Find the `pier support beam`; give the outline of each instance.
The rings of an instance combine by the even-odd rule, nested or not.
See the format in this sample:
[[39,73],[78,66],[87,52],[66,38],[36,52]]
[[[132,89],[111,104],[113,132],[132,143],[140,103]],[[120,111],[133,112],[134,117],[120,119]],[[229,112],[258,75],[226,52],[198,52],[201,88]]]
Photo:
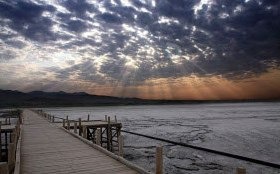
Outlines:
[[238,167],[236,170],[236,174],[246,174],[246,169],[242,167]]
[[75,120],[74,125],[74,133],[77,133],[77,122]]
[[65,119],[63,119],[63,128],[65,128]]
[[15,150],[16,146],[15,143],[10,143],[8,146],[8,166],[10,173],[13,169],[15,164]]
[[162,146],[157,146],[156,149],[156,174],[163,174],[163,150]]
[[82,129],[81,118],[79,118],[79,136],[83,135],[82,134]]
[[119,150],[118,155],[122,157],[123,157],[123,147],[124,143],[123,139],[123,135],[119,135],[118,138],[118,152]]
[[83,126],[82,131],[83,129],[83,138],[87,139],[87,130],[86,126]]
[[[2,141],[1,130],[1,126],[2,122],[0,120],[0,162],[2,159]],[[0,171],[0,173],[1,173],[1,172]]]
[[107,132],[106,131],[107,135],[107,150],[111,151],[112,152],[113,152],[112,143],[112,133],[111,124],[110,117],[108,117],[108,121]]
[[9,174],[8,170],[8,166],[7,163],[4,163],[0,164],[0,173],[3,174]]
[[67,118],[67,129],[70,130],[70,122]]
[[101,130],[102,129],[98,128],[96,130],[96,144],[100,146],[101,146]]

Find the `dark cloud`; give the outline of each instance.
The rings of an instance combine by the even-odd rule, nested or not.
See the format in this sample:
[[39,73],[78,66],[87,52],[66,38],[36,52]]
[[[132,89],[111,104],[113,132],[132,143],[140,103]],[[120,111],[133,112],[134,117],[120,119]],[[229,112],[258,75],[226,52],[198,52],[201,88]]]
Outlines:
[[88,25],[82,21],[80,20],[69,20],[65,26],[64,24],[64,27],[71,31],[75,32],[79,32],[77,33],[85,31]]
[[87,1],[85,0],[61,0],[60,3],[65,7],[66,7],[71,14],[72,15],[83,19],[87,19],[89,17],[86,14],[86,12],[92,12],[96,10],[94,6],[94,5],[87,3]]
[[8,19],[10,20],[7,23],[9,27],[15,31],[16,31],[24,36],[29,39],[39,41],[41,42],[50,40],[54,40],[56,39],[54,34],[51,30],[52,23],[53,23],[51,19],[42,16],[42,13],[46,11],[51,13],[55,11],[55,7],[48,5],[39,5],[31,2],[17,1],[11,1],[10,3],[6,2],[0,2],[0,14],[1,18]]
[[142,27],[144,27],[148,25],[151,25],[156,21],[155,16],[153,16],[150,14],[146,12],[140,12],[142,13],[138,13],[137,18],[137,23]]
[[98,18],[105,22],[112,23],[121,24],[122,22],[121,18],[113,14],[107,13],[103,13],[101,14],[100,14],[96,17]]
[[26,44],[24,42],[16,40],[7,40],[5,43],[10,46],[14,48],[20,49],[24,48]]
[[191,22],[194,16],[194,11],[193,9],[194,5],[198,3],[198,1],[196,0],[184,0],[178,1],[166,0],[162,0],[157,2],[156,11],[161,15],[168,17],[176,18],[181,20],[185,22]]
[[123,6],[125,7],[121,6],[114,6],[108,5],[107,9],[108,8],[112,13],[113,11],[113,16],[120,16],[121,18],[121,19],[119,18],[114,20],[121,21],[127,23],[133,23],[134,19],[134,14],[136,14],[137,13],[135,9],[131,7]]

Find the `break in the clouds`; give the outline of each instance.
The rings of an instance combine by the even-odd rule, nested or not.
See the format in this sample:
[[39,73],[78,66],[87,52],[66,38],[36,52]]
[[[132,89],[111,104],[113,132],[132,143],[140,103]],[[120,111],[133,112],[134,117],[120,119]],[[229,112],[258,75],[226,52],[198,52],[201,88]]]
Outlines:
[[71,80],[90,82],[97,85],[114,84],[126,86],[140,85],[149,79],[190,77],[194,75],[200,77],[219,76],[229,80],[240,79],[261,75],[271,69],[279,69],[280,61],[280,1],[276,0],[144,0],[106,0],[102,1],[78,0],[18,0],[12,1],[0,0],[0,73],[5,75],[6,80],[0,81],[2,86],[13,86],[14,82],[19,79],[28,81],[31,85],[33,80],[40,80],[44,85],[48,80],[52,83]]

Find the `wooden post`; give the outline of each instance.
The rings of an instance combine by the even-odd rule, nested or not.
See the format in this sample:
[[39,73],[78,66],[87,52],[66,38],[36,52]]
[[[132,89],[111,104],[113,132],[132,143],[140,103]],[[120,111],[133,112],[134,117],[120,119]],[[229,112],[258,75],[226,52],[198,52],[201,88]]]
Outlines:
[[[2,161],[2,141],[1,130],[1,126],[2,122],[0,120],[0,161]],[[1,170],[0,168],[0,172],[1,174]]]
[[117,123],[117,118],[115,114],[115,123]]
[[52,117],[52,123],[53,121],[53,124],[55,119],[53,115]]
[[82,128],[83,132],[83,138],[87,139],[87,133],[86,126],[83,126],[83,130]]
[[[16,130],[16,142],[18,140],[20,132],[20,125],[18,124],[15,126]],[[19,122],[19,121],[18,120],[18,122]]]
[[8,166],[7,163],[1,163],[0,166],[0,173],[3,174],[9,174],[8,170]]
[[123,146],[124,144],[123,139],[123,135],[119,135],[118,140],[118,148],[119,152],[118,153],[119,156],[123,157]]
[[75,120],[74,125],[74,133],[77,133],[77,122]]
[[102,127],[100,127],[100,144],[101,148],[103,144],[103,136]]
[[8,117],[8,124],[11,124],[10,119],[10,117]]
[[98,128],[96,130],[96,144],[100,146],[101,146],[101,130],[102,129]]
[[87,120],[89,121],[90,119],[90,115],[88,114]]
[[112,134],[110,117],[108,117],[108,121],[107,132],[107,149],[112,152]]
[[82,134],[82,127],[80,126],[82,126],[81,122],[81,118],[79,118],[79,136],[83,135]]
[[15,143],[16,145],[16,133],[11,133],[11,143]]
[[15,134],[15,138],[14,138],[15,140],[16,138],[15,143],[17,139],[18,135],[18,125],[15,125],[14,134]]
[[107,121],[107,115],[105,115],[105,121]]
[[8,118],[6,116],[5,121],[6,126],[8,123]]
[[21,125],[22,123],[22,114],[19,115],[19,121]]
[[63,119],[63,128],[65,128],[65,119]]
[[10,172],[14,167],[15,163],[15,147],[16,149],[15,143],[10,143],[8,146],[8,166]]
[[67,120],[67,129],[70,130],[70,122],[71,121]]
[[238,167],[236,170],[236,174],[246,174],[246,169],[242,167]]
[[156,149],[156,174],[163,174],[163,150],[162,146],[157,146]]

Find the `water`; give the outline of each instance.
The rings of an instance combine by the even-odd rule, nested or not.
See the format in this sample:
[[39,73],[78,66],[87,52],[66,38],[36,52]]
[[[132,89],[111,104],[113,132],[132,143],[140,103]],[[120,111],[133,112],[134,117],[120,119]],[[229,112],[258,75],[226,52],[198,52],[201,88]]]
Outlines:
[[[123,125],[123,129],[135,132],[199,146],[264,160],[280,164],[280,102],[272,102],[270,103],[241,103],[207,104],[175,105],[139,106],[123,106],[101,107],[81,107],[59,108],[46,108],[42,110],[57,116],[64,117],[67,115],[72,119],[76,119],[80,117],[86,119],[88,114],[95,119],[104,119],[104,114],[113,117],[116,115],[118,119]],[[236,167],[241,166],[246,167],[248,173],[260,174],[262,173],[279,174],[280,170],[253,164],[246,162],[217,155],[215,155],[184,147],[177,146],[133,135],[124,134],[125,149],[125,158],[150,171],[154,171],[154,157],[155,147],[160,144],[164,147],[164,159],[165,173],[179,174],[183,173],[204,174],[234,173]]]

